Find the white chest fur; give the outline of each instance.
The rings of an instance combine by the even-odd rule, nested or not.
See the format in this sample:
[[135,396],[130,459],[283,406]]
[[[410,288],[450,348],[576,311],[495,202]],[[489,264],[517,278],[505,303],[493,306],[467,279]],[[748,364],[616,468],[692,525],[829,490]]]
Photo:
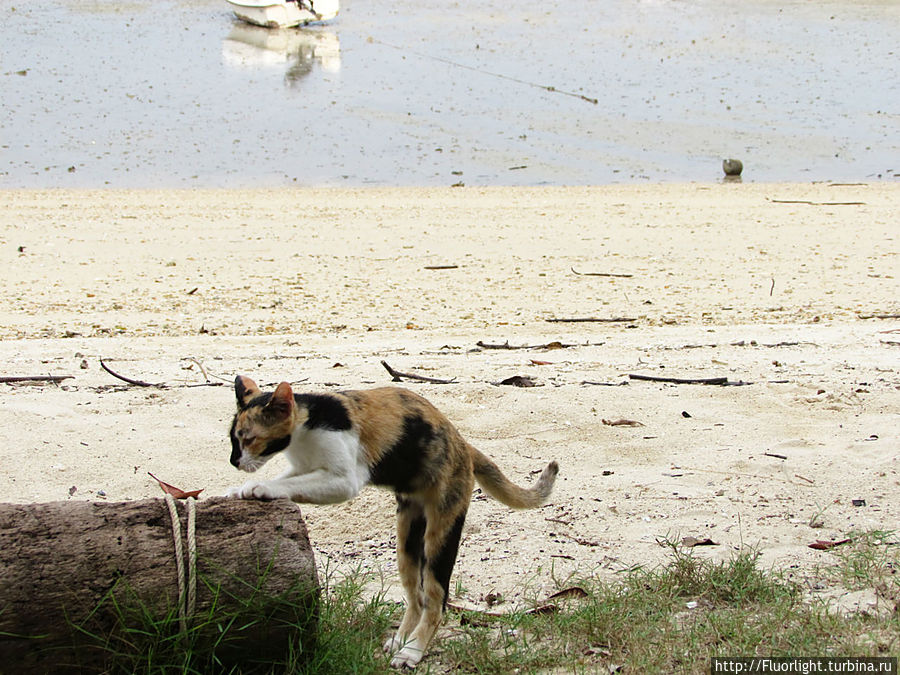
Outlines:
[[358,436],[351,431],[336,431],[320,429],[307,430],[302,428],[294,431],[289,444],[282,453],[290,464],[290,468],[277,478],[266,481],[249,481],[238,487],[232,488],[226,493],[231,497],[266,499],[289,498],[296,502],[325,504],[345,501],[356,496],[369,479],[369,472]]

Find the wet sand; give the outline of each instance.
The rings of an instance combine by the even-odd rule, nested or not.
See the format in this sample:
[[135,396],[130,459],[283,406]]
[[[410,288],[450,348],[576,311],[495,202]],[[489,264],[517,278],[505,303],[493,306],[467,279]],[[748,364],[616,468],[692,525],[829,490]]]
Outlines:
[[224,0],[129,2],[65,0],[49,4],[0,1],[4,22],[0,53],[3,114],[0,118],[0,187],[119,187],[124,188],[317,186],[582,185],[719,180],[724,157],[743,159],[745,181],[893,180],[897,177],[896,37],[900,32],[900,9],[895,1],[753,2],[627,0],[520,3],[371,2],[344,0],[337,20],[301,31],[267,31],[237,23]]

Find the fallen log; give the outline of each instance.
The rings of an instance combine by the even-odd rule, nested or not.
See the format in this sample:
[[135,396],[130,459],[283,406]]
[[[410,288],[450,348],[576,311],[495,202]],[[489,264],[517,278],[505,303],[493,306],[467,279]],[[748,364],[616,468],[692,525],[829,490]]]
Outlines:
[[[213,498],[195,504],[196,582],[195,606],[182,625],[177,618],[180,594],[171,512],[164,498],[114,503],[72,501],[22,505],[0,503],[0,664],[16,666],[16,672],[105,671],[122,633],[142,627],[125,625],[138,620],[160,622],[192,645],[214,645],[216,662],[243,667],[266,653],[287,653],[298,638],[307,649],[314,635],[319,583],[306,527],[298,507],[287,499],[269,502]],[[187,507],[181,502],[177,508],[182,536],[188,531]],[[232,632],[223,636],[223,626]]]

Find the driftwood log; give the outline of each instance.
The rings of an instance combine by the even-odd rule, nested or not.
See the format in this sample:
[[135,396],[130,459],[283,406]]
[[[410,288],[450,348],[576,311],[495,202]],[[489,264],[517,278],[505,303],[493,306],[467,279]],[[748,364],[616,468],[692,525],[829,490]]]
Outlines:
[[[14,672],[103,671],[111,638],[131,616],[171,617],[177,614],[179,591],[171,515],[164,498],[119,503],[59,502],[26,505],[0,504],[0,671],[15,664]],[[228,640],[209,637],[223,644],[217,658],[237,664],[298,639],[298,629],[314,631],[319,588],[315,562],[299,507],[287,500],[268,502],[216,498],[196,502],[196,619],[205,616],[208,625],[210,612],[237,618],[232,623],[243,627]],[[178,502],[182,539],[187,531],[187,506]],[[188,626],[203,623],[187,617]],[[170,621],[177,634],[179,621]],[[254,614],[249,622],[241,613]],[[100,635],[107,646],[96,644]]]

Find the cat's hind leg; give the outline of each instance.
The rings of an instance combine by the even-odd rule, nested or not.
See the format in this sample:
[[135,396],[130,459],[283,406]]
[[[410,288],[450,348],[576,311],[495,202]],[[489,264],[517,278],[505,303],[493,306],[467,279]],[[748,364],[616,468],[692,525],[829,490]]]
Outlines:
[[[421,605],[414,615],[408,607],[397,636],[403,638],[403,643],[392,659],[391,665],[396,668],[416,666],[422,658],[426,648],[440,624],[449,594],[449,582],[456,559],[466,514],[467,502],[454,510],[443,510],[427,505],[425,511],[424,556],[420,570],[420,586],[418,594]],[[410,633],[410,622],[419,618]]]
[[425,512],[422,504],[405,496],[397,495],[397,549],[398,571],[408,602],[398,632],[384,643],[384,650],[390,653],[399,652],[410,640],[410,636],[420,620],[423,606],[423,600],[421,595],[422,573],[424,566],[425,552],[424,545],[426,526]]

